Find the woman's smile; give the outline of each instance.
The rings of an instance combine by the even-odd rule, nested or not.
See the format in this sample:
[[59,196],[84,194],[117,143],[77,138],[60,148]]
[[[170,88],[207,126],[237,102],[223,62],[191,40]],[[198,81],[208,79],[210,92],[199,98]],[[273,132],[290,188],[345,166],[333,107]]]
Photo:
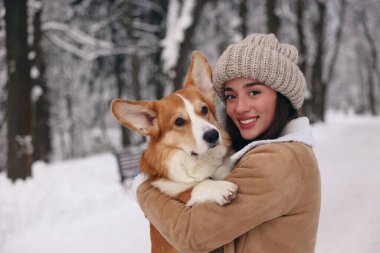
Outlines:
[[248,129],[256,125],[256,123],[259,117],[257,116],[255,117],[246,117],[238,118],[240,128],[244,129]]

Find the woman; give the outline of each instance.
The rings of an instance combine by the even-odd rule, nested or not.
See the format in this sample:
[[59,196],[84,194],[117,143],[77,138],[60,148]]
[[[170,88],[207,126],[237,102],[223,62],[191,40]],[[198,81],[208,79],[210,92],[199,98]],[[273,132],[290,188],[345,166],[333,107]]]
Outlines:
[[285,44],[280,44],[273,34],[252,34],[239,43],[230,45],[221,56],[214,70],[214,87],[218,95],[226,106],[227,128],[232,138],[233,148],[237,151],[232,158],[236,163],[234,171],[225,179],[239,185],[239,195],[229,205],[221,206],[212,203],[195,205],[191,208],[169,198],[152,187],[146,182],[140,185],[137,191],[138,202],[147,217],[174,246],[182,252],[203,252],[304,253],[314,252],[320,208],[320,179],[318,167],[312,148],[313,140],[308,119],[297,115],[297,111],[302,105],[306,87],[303,75],[296,65],[298,54],[295,47]]

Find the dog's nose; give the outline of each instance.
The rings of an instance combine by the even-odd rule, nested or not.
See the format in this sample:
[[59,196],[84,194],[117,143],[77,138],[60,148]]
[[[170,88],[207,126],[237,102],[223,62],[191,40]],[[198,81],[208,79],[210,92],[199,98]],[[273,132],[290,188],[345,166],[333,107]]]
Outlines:
[[217,130],[213,129],[206,131],[203,136],[203,139],[208,143],[212,144],[218,141],[219,137],[219,132]]

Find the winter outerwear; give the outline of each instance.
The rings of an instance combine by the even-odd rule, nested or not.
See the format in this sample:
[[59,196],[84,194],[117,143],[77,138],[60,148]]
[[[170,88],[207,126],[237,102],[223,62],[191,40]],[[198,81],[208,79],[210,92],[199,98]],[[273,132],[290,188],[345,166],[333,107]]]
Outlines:
[[197,204],[190,208],[179,202],[161,193],[147,182],[142,183],[137,190],[137,197],[140,207],[150,221],[172,245],[182,252],[269,253],[313,253],[315,248],[320,206],[320,177],[317,163],[312,147],[314,143],[311,133],[311,129],[307,118],[302,117],[291,121],[285,128],[281,137],[275,140],[253,142],[235,154],[232,158],[236,163],[234,170],[226,179],[238,185],[239,191],[237,198],[224,207],[213,203]]

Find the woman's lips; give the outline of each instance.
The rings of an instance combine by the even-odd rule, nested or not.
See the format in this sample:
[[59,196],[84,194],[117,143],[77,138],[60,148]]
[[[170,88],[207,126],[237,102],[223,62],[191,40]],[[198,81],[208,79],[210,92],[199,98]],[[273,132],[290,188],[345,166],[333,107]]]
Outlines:
[[257,115],[256,117],[242,118],[238,118],[239,125],[241,129],[248,129],[252,127],[256,124],[258,117]]

